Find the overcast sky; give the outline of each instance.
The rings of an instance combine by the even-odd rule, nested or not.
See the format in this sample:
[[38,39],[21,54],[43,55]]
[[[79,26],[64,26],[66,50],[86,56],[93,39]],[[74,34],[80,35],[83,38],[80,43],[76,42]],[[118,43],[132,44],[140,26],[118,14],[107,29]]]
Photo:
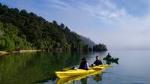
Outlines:
[[150,48],[150,0],[0,0],[1,3],[4,4],[8,5],[10,7],[15,7],[21,9],[26,9],[27,11],[36,13],[38,15],[43,17],[49,21],[55,20],[59,22],[59,23],[63,22],[65,25],[69,26],[70,29],[84,36],[89,37],[89,38],[97,43],[104,43],[111,49],[138,49],[149,50]]

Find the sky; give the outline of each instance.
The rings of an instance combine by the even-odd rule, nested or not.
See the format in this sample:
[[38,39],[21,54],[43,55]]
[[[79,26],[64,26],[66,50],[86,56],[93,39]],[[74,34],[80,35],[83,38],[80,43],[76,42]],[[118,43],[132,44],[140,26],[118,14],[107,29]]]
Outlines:
[[59,23],[63,23],[68,26],[71,30],[79,34],[87,37],[97,43],[102,43],[106,44],[109,49],[129,49],[150,50],[150,37],[149,39],[150,33],[150,0],[0,0],[1,3],[13,8],[25,9],[29,12],[33,12],[49,21],[51,21],[55,20]]

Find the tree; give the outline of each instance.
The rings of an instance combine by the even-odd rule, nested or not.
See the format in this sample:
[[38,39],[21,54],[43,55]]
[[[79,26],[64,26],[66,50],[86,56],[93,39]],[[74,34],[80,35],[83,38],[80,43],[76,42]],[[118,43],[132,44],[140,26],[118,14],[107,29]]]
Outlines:
[[107,51],[107,49],[106,45],[102,44],[98,44],[98,45],[93,46],[93,51]]
[[[82,40],[84,39],[81,39],[81,36],[74,32],[73,32],[65,25],[63,23],[59,24],[55,20],[51,22],[47,21],[43,18],[39,16],[32,12],[29,13],[25,10],[20,10],[20,11],[16,8],[9,8],[5,5],[0,4],[0,22],[2,25],[0,24],[0,29],[1,35],[0,39],[1,39],[0,45],[2,49],[7,49],[11,48],[11,50],[16,49],[14,48],[19,47],[23,49],[27,48],[31,48],[43,49],[52,50],[56,48],[60,48],[66,50],[71,49],[69,50],[78,51],[85,50],[87,49],[89,45]],[[5,41],[8,45],[6,47],[5,43]],[[105,46],[103,46],[103,49],[105,49]],[[12,47],[9,47],[10,46]]]

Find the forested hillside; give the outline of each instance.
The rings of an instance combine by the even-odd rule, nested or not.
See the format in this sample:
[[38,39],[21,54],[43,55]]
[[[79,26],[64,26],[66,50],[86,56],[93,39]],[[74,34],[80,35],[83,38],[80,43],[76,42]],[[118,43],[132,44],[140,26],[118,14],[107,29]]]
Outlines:
[[9,50],[28,49],[36,49],[51,50],[76,51],[80,51],[87,50],[92,46],[84,42],[86,41],[81,38],[81,36],[76,33],[72,31],[66,26],[62,23],[63,24],[59,24],[55,21],[50,22],[39,16],[31,12],[30,13],[25,10],[19,10],[16,8],[9,8],[5,5],[0,4],[0,50]]

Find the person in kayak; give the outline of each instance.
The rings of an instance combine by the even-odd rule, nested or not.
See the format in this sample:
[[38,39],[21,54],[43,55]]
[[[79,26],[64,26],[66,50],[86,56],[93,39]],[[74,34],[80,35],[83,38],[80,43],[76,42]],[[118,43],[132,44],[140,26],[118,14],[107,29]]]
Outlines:
[[113,58],[112,57],[108,52],[108,55],[104,58],[102,59],[108,61],[112,61]]
[[83,69],[88,70],[89,67],[87,62],[86,59],[87,58],[82,58],[79,68],[79,69]]
[[95,59],[94,65],[96,65],[97,66],[102,64],[101,60],[98,59],[98,56],[96,56],[96,61]]
[[109,59],[113,58],[112,57],[108,52],[108,55],[106,57]]

